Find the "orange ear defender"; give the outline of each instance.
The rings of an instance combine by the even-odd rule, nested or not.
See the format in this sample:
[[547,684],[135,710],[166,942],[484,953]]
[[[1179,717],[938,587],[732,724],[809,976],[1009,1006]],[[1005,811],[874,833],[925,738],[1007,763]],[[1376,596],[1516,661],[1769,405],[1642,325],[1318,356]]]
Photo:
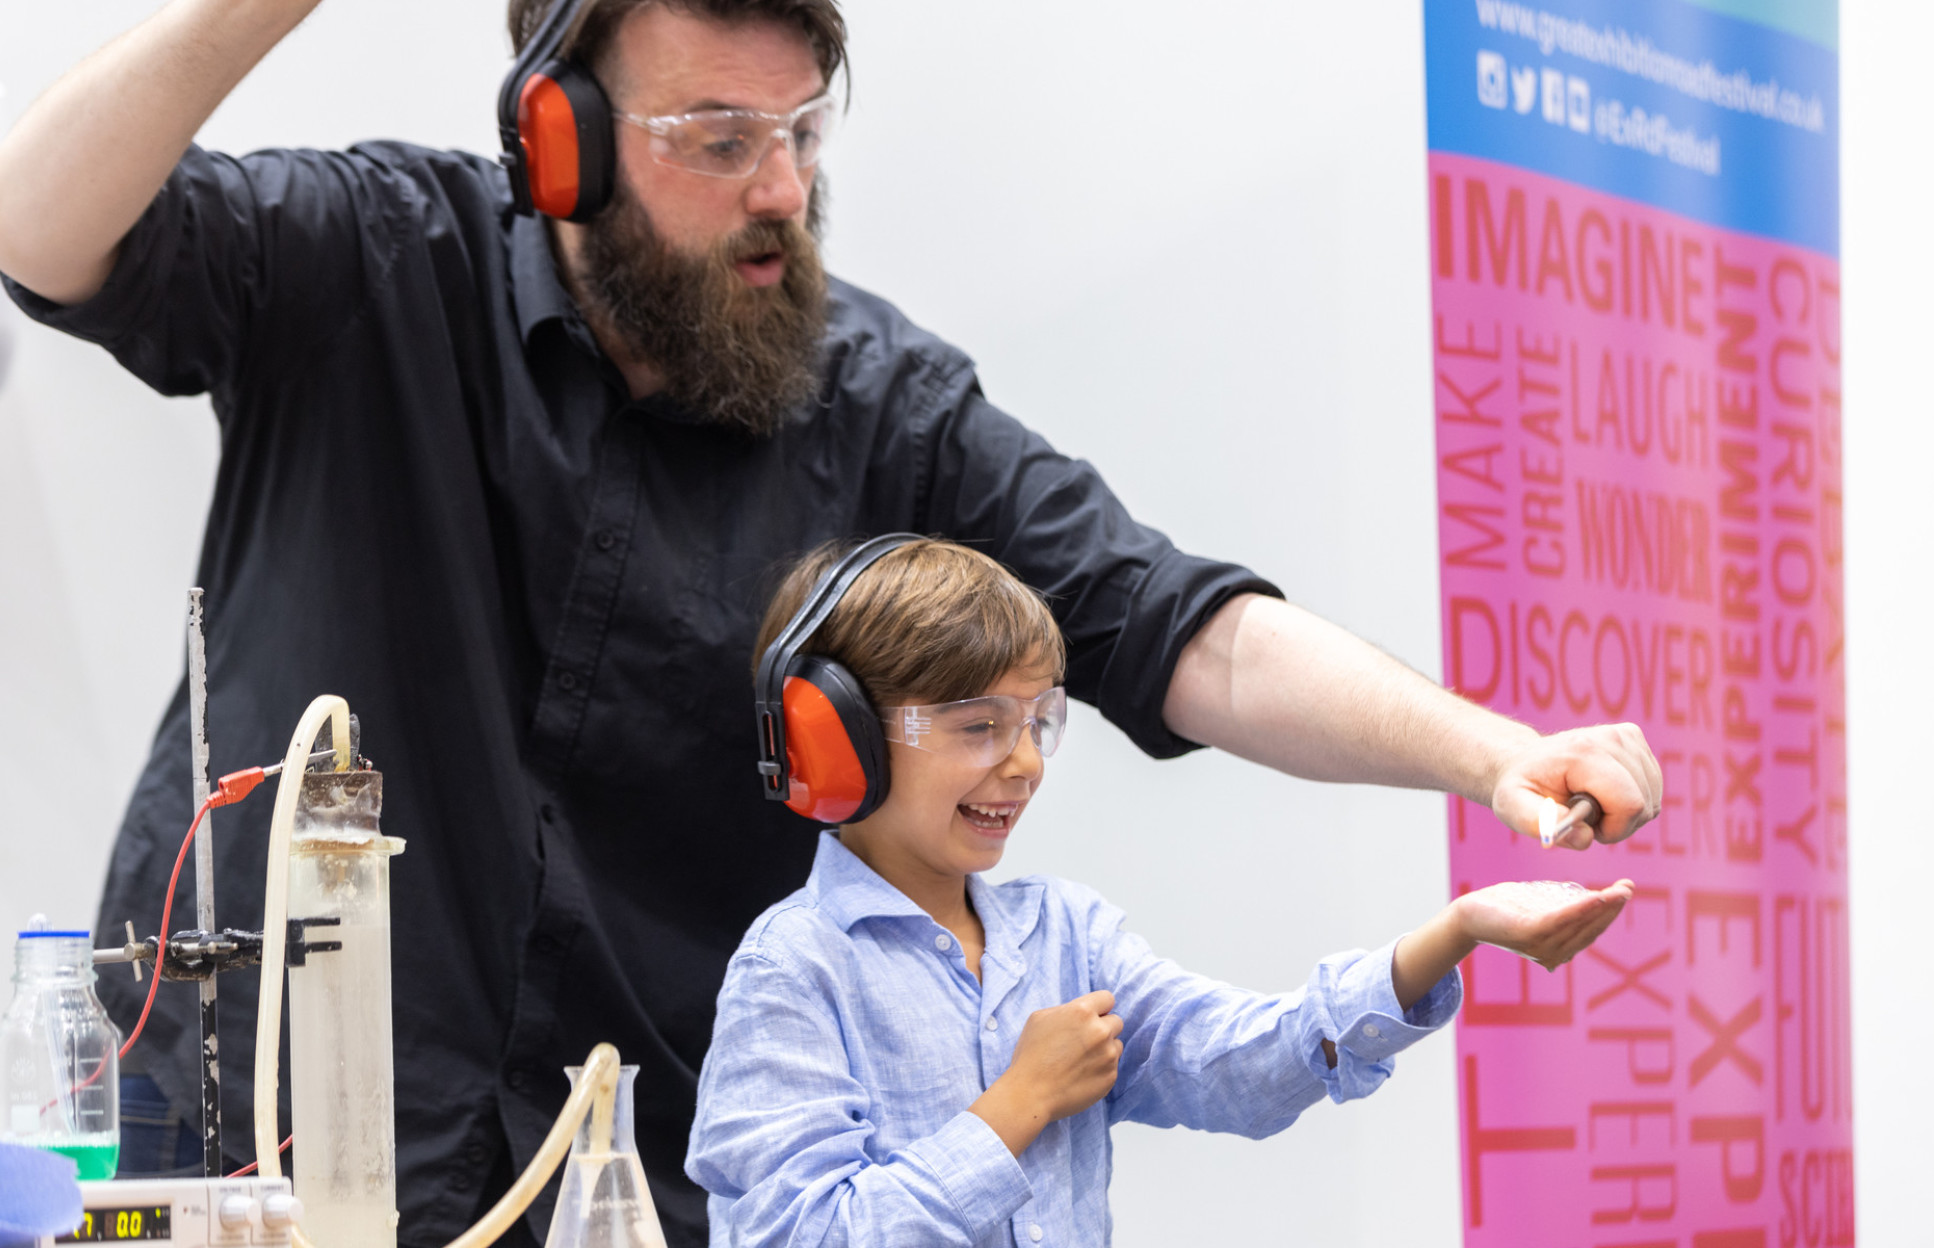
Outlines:
[[856,822],[876,810],[888,793],[887,747],[868,692],[848,669],[825,657],[798,653],[860,575],[883,555],[920,537],[898,532],[863,543],[830,568],[762,657],[754,685],[760,756],[758,768],[765,797],[822,824]]
[[557,54],[588,0],[559,0],[517,59],[500,88],[498,117],[503,153],[499,160],[508,172],[515,210],[582,222],[594,216],[610,201],[615,173],[615,137],[610,105],[601,87],[584,67]]

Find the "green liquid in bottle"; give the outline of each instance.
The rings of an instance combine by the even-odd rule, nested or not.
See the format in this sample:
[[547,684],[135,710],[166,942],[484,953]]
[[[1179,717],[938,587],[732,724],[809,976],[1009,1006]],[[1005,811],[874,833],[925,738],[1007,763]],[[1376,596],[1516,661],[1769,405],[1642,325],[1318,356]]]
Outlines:
[[106,1143],[90,1140],[54,1145],[42,1145],[46,1150],[74,1159],[78,1168],[78,1179],[82,1181],[112,1180],[117,1170],[119,1146],[118,1136],[108,1136]]

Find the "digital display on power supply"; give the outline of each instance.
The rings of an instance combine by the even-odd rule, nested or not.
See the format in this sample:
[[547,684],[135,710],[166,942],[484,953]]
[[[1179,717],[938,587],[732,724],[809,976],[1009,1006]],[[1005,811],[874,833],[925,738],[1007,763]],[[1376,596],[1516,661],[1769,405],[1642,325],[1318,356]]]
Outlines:
[[171,1238],[172,1206],[164,1204],[129,1207],[89,1209],[84,1213],[82,1222],[71,1232],[55,1239],[56,1244],[95,1242],[121,1242],[167,1240]]

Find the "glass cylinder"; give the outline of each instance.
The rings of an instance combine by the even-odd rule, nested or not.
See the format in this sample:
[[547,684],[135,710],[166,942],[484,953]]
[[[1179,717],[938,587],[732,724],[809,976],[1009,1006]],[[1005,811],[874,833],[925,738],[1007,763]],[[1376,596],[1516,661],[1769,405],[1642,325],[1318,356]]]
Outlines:
[[395,1248],[397,1233],[389,891],[389,860],[405,842],[380,834],[381,775],[373,771],[305,774],[290,841],[288,912],[292,929],[289,965],[290,1059],[294,1191],[304,1205],[303,1230],[315,1244]]
[[118,1052],[122,1038],[95,994],[92,940],[87,931],[50,931],[39,925],[18,935],[13,999],[0,1023],[0,1137],[62,1154],[76,1161],[80,1180],[112,1179],[119,1161]]
[[[635,1136],[634,1084],[638,1066],[621,1066],[608,1132],[595,1103],[580,1126],[564,1168],[560,1189],[545,1248],[665,1248],[665,1241],[638,1154]],[[583,1072],[582,1066],[566,1067],[574,1089]]]

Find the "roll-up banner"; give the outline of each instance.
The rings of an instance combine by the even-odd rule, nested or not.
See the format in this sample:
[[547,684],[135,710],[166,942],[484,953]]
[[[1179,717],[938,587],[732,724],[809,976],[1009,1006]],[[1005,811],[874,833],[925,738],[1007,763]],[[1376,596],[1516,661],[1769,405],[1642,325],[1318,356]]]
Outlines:
[[1597,945],[1553,975],[1489,948],[1471,959],[1458,1035],[1465,1244],[1490,1248],[1580,1245],[1715,1248],[1853,1244],[1845,739],[1836,5],[1798,0],[1425,0],[1434,358],[1445,675],[1465,695],[1544,730],[1627,720],[1641,725],[1664,770],[1664,812],[1629,841],[1575,855],[1505,831],[1481,804],[1451,800],[1452,885],[1462,890],[1505,879],[1636,880],[1637,897]]

